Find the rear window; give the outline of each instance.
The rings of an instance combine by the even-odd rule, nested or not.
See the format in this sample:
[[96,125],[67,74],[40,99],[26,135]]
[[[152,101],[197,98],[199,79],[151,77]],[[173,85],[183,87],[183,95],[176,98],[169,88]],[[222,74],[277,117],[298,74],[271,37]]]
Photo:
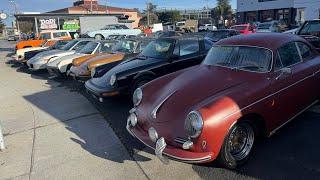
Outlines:
[[51,39],[51,33],[41,33],[40,35],[40,39],[44,40],[47,39]]
[[300,31],[300,35],[312,35],[320,37],[320,21],[309,21],[311,22],[306,22],[306,23],[302,28]]
[[68,36],[68,33],[66,32],[57,32],[53,33],[54,38],[57,38],[64,37]]

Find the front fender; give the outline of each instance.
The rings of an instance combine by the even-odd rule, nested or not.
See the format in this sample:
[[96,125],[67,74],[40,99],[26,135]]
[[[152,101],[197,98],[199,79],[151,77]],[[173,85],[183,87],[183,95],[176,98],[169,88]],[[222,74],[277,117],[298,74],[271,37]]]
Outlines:
[[69,59],[67,60],[61,61],[58,65],[58,69],[59,69],[61,73],[66,73],[68,66],[72,64],[72,60],[74,59]]

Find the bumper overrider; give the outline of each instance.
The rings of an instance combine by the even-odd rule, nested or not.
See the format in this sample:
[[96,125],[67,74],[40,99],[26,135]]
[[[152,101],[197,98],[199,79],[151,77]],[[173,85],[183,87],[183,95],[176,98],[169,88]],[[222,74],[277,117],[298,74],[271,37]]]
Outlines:
[[92,84],[92,80],[89,80],[85,82],[85,86],[88,93],[92,95],[93,97],[97,99],[101,102],[103,102],[103,98],[116,96],[120,94],[120,92],[119,90],[112,87],[102,87],[98,86],[93,83]]
[[136,138],[144,144],[155,151],[155,154],[161,161],[162,162],[166,164],[168,163],[168,158],[182,162],[189,163],[204,163],[209,162],[212,160],[213,154],[210,152],[194,152],[187,150],[182,149],[184,148],[178,148],[174,146],[172,146],[166,143],[166,139],[159,134],[159,136],[156,141],[157,142],[153,142],[150,138],[149,132],[147,132],[137,125],[133,126],[128,119],[127,126],[127,130],[132,136]]

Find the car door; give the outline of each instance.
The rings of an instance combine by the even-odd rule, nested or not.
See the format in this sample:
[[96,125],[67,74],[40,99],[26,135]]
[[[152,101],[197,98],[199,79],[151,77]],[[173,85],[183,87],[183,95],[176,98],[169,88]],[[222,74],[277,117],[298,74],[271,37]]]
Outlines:
[[175,58],[171,60],[170,67],[170,72],[172,72],[187,68],[196,65],[200,64],[204,57],[204,55],[201,55],[200,48],[200,42],[198,38],[186,38],[182,39],[179,39],[178,42],[177,46],[175,48],[173,53]]
[[278,49],[275,60],[274,71],[273,77],[271,78],[272,82],[271,84],[273,91],[273,105],[271,110],[273,114],[272,123],[271,128],[273,129],[281,126],[293,118],[313,102],[311,102],[312,92],[310,86],[311,85],[310,76],[314,73],[310,71],[310,67],[303,61],[301,56],[300,51],[296,42],[290,42]]

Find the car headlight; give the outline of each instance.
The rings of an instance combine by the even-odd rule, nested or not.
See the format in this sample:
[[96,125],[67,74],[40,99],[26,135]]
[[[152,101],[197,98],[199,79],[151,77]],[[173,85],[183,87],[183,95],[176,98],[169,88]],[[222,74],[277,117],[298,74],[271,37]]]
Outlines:
[[189,113],[185,121],[185,129],[190,138],[196,138],[201,134],[203,126],[203,120],[200,113],[197,111],[193,111]]
[[137,125],[138,120],[136,114],[135,113],[131,113],[128,118],[128,120],[127,118],[128,124],[129,124],[133,127]]
[[141,102],[143,97],[143,93],[141,88],[137,88],[134,92],[133,96],[133,100],[132,98],[134,106],[138,106]]
[[110,81],[109,82],[112,87],[115,83],[116,81],[116,75],[112,75],[110,78]]
[[91,76],[93,79],[96,73],[96,69],[94,67],[91,71]]
[[152,127],[148,129],[148,133],[149,137],[151,140],[151,141],[155,143],[158,139],[159,138],[158,135],[157,131]]

